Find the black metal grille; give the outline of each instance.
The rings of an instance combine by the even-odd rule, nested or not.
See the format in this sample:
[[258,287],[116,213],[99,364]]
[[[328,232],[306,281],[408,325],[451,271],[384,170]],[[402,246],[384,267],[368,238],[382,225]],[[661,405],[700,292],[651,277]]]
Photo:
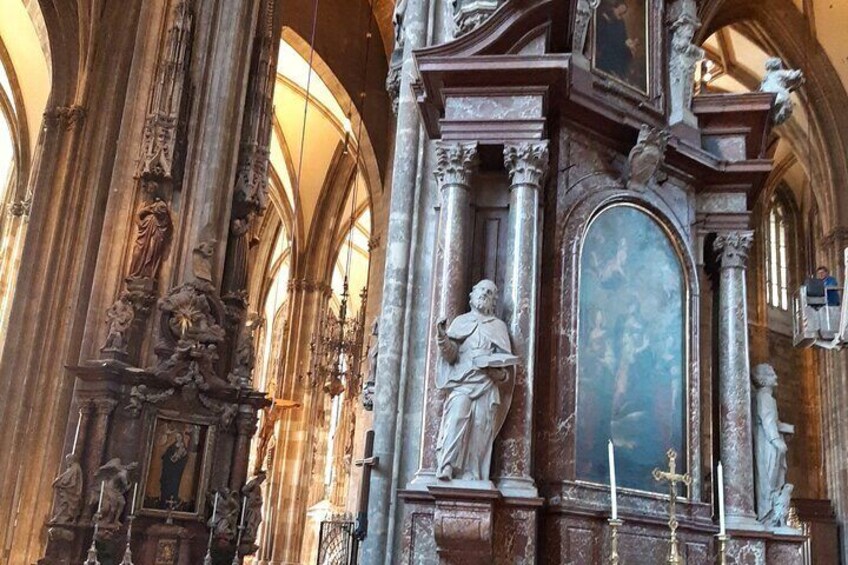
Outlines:
[[320,525],[317,565],[356,565],[358,560],[358,541],[354,534],[355,526],[352,520],[332,520],[322,521]]

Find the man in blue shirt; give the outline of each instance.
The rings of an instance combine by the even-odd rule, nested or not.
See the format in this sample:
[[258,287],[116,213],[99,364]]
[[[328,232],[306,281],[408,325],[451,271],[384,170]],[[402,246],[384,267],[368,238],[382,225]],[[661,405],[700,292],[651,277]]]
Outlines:
[[839,286],[837,280],[832,276],[831,276],[827,267],[822,265],[817,268],[816,273],[817,278],[823,281],[824,286],[826,290],[827,302],[827,306],[839,306],[840,304]]

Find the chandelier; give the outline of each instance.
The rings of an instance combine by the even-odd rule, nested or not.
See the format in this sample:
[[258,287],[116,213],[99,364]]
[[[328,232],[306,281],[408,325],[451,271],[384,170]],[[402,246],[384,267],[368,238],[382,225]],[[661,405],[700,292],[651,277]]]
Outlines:
[[350,297],[348,276],[345,276],[337,314],[332,308],[328,308],[326,313],[310,346],[314,362],[312,383],[322,383],[324,391],[332,397],[336,397],[346,391],[350,397],[354,397],[359,393],[362,377],[361,372],[364,337],[364,318],[366,309],[367,291],[364,287],[360,294],[360,305],[358,313],[354,316],[350,316]]

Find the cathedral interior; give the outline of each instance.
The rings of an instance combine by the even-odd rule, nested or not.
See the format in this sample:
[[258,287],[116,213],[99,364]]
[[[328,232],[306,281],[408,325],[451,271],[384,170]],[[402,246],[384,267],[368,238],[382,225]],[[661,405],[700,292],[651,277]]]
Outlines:
[[848,318],[848,102],[848,2],[837,0],[0,0],[0,565],[615,564],[837,565],[848,561]]

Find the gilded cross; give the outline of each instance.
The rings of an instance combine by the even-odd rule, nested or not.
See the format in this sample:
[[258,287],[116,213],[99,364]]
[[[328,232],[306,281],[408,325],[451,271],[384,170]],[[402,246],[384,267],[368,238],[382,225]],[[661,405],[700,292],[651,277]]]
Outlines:
[[681,563],[678,549],[678,541],[676,535],[678,524],[676,517],[677,483],[682,483],[688,486],[691,484],[691,477],[688,473],[680,474],[676,473],[676,462],[677,454],[674,449],[668,449],[667,454],[669,462],[669,471],[663,471],[658,468],[654,469],[652,474],[657,482],[668,482],[670,490],[669,513],[669,520],[668,524],[671,532],[669,552],[667,563],[673,565],[678,565]]

